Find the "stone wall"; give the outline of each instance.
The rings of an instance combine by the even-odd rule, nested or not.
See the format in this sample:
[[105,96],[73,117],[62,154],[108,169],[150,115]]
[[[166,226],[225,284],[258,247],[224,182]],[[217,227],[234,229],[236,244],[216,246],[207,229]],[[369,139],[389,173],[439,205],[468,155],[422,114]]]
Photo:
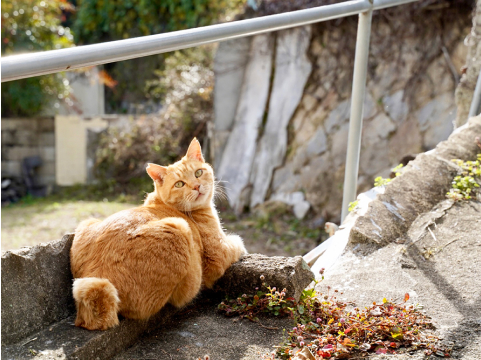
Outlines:
[[38,174],[40,182],[45,185],[51,185],[55,183],[55,148],[54,119],[50,117],[27,119],[23,118],[15,119],[2,119],[1,124],[1,133],[2,137],[1,152],[1,164],[2,176],[22,176],[21,169],[22,161],[25,157],[32,156],[40,156],[44,164],[38,170]]
[[[221,43],[216,56],[216,78],[215,101],[216,115],[212,134],[217,176],[227,182],[226,188],[231,206],[238,212],[270,200],[282,201],[294,206],[297,217],[303,217],[309,209],[335,220],[339,218],[341,204],[349,121],[353,63],[357,24],[357,17],[342,20],[255,36],[241,43],[237,40]],[[445,14],[424,9],[409,15],[413,8],[404,7],[396,12],[376,12],[373,21],[359,171],[358,193],[370,188],[376,176],[389,176],[390,169],[399,164],[405,155],[413,155],[433,148],[452,133],[456,113],[454,91],[466,58],[466,47],[463,42],[470,28],[470,10],[447,9]],[[239,52],[245,55],[232,61],[232,55]],[[241,52],[248,47],[250,52]]]

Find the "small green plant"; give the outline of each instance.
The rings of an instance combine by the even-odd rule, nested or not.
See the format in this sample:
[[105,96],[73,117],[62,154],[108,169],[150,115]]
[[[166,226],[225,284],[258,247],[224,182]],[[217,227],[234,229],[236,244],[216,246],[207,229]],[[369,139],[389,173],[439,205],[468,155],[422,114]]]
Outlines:
[[357,200],[354,201],[349,203],[348,211],[350,212],[354,210],[358,204],[360,202]]
[[451,199],[455,201],[468,200],[472,199],[473,195],[476,196],[477,190],[480,186],[478,182],[481,178],[481,153],[477,155],[477,161],[464,161],[457,159],[451,160],[456,163],[461,169],[461,174],[455,177],[452,182],[452,187],[446,195],[449,199]]
[[288,292],[284,288],[281,292],[275,287],[269,287],[264,283],[263,285],[268,291],[262,291],[256,288],[257,291],[255,295],[250,295],[244,294],[235,299],[229,299],[228,297],[218,305],[218,309],[227,316],[237,316],[248,319],[255,322],[259,321],[258,315],[262,313],[267,313],[276,316],[285,316],[290,314],[294,311],[295,299],[291,297],[286,297]]
[[374,185],[376,187],[380,186],[384,186],[391,182],[392,179],[388,178],[383,178],[380,176],[375,178]]
[[399,164],[399,165],[392,169],[390,170],[395,173],[395,177],[397,177],[401,175],[401,169],[402,169],[404,165],[403,164]]
[[[384,178],[380,176],[375,178],[374,185],[376,187],[380,186],[384,186],[391,182],[393,180],[390,178]],[[403,164],[399,164],[399,165],[391,169],[391,170],[395,175],[395,177],[397,177],[401,175],[401,169],[403,168]]]

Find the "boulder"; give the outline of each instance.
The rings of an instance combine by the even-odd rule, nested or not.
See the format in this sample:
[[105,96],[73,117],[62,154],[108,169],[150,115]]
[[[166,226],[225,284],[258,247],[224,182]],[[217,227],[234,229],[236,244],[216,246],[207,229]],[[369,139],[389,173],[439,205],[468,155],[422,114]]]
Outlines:
[[424,132],[424,147],[427,149],[432,149],[441,141],[447,138],[451,133],[453,129],[453,122],[456,117],[456,111],[451,92],[445,93],[433,99],[415,113],[415,117],[418,119],[420,132]]
[[407,117],[409,113],[409,108],[408,104],[404,100],[404,90],[399,90],[391,95],[383,96],[382,100],[384,107],[385,112],[397,123],[400,124],[406,121]]
[[298,219],[303,219],[306,215],[310,208],[310,204],[305,199],[304,193],[299,191],[291,193],[277,193],[272,195],[270,200],[266,203],[273,201],[278,201],[292,206],[294,214]]
[[263,290],[263,283],[271,287],[275,287],[280,290],[286,288],[288,297],[293,297],[298,301],[304,289],[314,280],[314,275],[305,261],[299,256],[287,258],[288,257],[270,257],[259,254],[247,254],[240,261],[232,265],[215,285],[213,290],[224,292],[231,296],[236,297],[243,294],[252,294],[256,292],[256,287]]
[[360,216],[355,223],[350,235],[351,244],[362,243],[369,243],[384,247],[397,238],[404,238],[408,229],[417,216],[431,209],[436,204],[444,199],[451,186],[451,182],[459,169],[451,160],[455,159],[474,160],[479,149],[474,140],[476,136],[481,136],[481,115],[470,119],[468,123],[453,133],[447,141],[442,142],[432,151],[419,155],[415,160],[410,162],[402,174],[386,186],[385,193],[370,203],[369,208],[365,216]]
[[463,75],[456,89],[455,98],[458,111],[456,121],[455,119],[456,128],[466,123],[474,93],[475,88],[481,67],[481,0],[477,0],[474,15],[473,13],[472,29],[466,38],[464,43],[468,48],[468,53],[466,57],[465,73]]
[[232,129],[236,111],[240,96],[246,67],[249,56],[249,48],[252,38],[247,37],[225,41],[220,43],[214,60],[215,86],[214,91],[214,98],[218,98],[222,97],[223,101],[218,101],[214,102],[215,123],[213,137],[214,168],[216,169],[220,166],[221,155],[224,150],[225,144]]

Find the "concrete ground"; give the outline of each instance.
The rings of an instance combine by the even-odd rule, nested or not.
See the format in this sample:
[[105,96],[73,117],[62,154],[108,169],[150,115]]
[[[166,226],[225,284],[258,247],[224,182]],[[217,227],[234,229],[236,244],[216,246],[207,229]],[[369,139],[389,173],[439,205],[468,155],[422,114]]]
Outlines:
[[140,359],[146,360],[151,359],[193,360],[200,359],[204,360],[205,355],[209,356],[211,360],[230,359],[249,360],[260,359],[276,350],[273,346],[281,343],[283,339],[283,329],[288,329],[293,326],[289,318],[278,318],[268,317],[260,318],[260,325],[246,319],[228,318],[217,312],[217,305],[223,300],[219,298],[209,299],[204,297],[195,304],[172,318],[160,329],[149,334],[131,348],[114,358],[115,360]]
[[[385,297],[400,301],[406,292],[410,294],[409,302],[422,304],[426,313],[433,319],[437,327],[436,331],[444,343],[453,349],[452,359],[481,359],[481,269],[479,265],[481,260],[481,201],[458,202],[452,205],[449,201],[443,201],[431,211],[418,218],[409,229],[406,239],[379,249],[373,249],[366,245],[353,246],[340,258],[337,266],[326,274],[326,280],[317,285],[319,292],[326,292],[328,286],[343,292],[343,299],[356,302],[359,306],[366,305],[374,301],[379,302]],[[421,358],[422,352],[412,355]],[[411,355],[404,355],[400,358],[412,358]]]

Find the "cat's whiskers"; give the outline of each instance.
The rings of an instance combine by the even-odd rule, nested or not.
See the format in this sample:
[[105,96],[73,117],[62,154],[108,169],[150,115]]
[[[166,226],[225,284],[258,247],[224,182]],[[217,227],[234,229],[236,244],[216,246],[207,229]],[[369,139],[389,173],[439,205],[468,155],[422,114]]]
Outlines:
[[224,186],[219,186],[220,181],[221,182],[226,182],[224,181],[218,180],[214,182],[214,199],[219,200],[228,200],[228,197]]

